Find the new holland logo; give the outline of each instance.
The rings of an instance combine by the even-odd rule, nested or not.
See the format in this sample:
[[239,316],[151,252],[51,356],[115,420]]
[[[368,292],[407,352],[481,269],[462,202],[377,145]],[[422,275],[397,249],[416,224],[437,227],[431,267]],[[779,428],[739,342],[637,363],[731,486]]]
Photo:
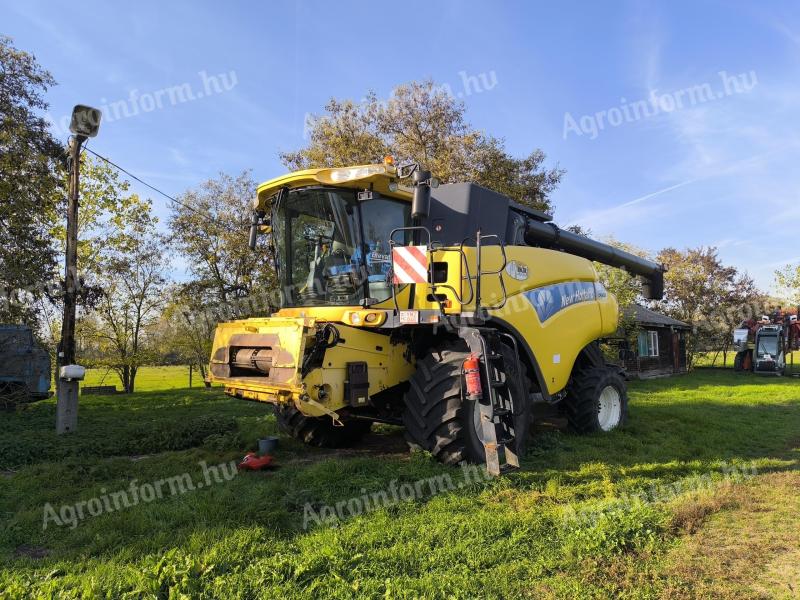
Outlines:
[[392,250],[393,281],[395,285],[403,284],[422,283],[427,283],[428,279],[428,269],[427,246],[396,246]]

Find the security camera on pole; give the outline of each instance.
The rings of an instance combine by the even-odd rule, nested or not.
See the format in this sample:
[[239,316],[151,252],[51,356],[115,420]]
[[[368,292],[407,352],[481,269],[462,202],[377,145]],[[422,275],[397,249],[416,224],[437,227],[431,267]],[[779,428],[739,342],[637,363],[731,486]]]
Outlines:
[[75,326],[78,282],[77,259],[77,241],[80,153],[82,144],[90,137],[95,137],[98,133],[101,117],[101,110],[78,104],[73,110],[70,131],[75,135],[70,139],[69,152],[69,193],[67,213],[67,234],[66,238],[64,311],[61,336],[57,356],[59,369],[57,391],[57,433],[62,434],[77,430],[77,418],[79,387],[79,381],[84,379],[85,368],[75,364]]

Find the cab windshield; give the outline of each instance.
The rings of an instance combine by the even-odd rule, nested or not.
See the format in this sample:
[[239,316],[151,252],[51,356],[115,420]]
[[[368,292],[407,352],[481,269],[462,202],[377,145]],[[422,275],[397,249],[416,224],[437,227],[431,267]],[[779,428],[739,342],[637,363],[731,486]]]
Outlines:
[[775,335],[763,335],[759,336],[758,351],[758,356],[763,356],[768,354],[773,357],[777,356],[778,352],[778,337]]
[[[376,197],[359,203],[356,191],[339,188],[314,187],[292,190],[278,203],[272,221],[284,307],[341,305],[352,306],[381,302],[391,297],[391,283],[390,279],[391,259],[389,237],[391,230],[410,225],[410,203]],[[403,237],[398,234],[395,241],[404,242]]]

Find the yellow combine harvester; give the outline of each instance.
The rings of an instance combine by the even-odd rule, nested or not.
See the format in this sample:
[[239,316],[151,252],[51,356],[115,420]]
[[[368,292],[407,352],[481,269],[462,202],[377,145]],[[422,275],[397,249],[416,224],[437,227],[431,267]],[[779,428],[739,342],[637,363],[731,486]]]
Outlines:
[[626,269],[644,278],[646,294],[659,299],[663,289],[663,270],[659,265],[554,226],[546,214],[527,208],[485,188],[467,183],[442,185],[415,164],[399,168],[387,164],[305,170],[280,177],[259,185],[250,235],[252,249],[259,233],[270,232],[281,290],[281,309],[272,316],[218,324],[210,364],[210,380],[223,384],[229,395],[275,404],[279,424],[287,433],[311,445],[340,448],[357,442],[375,421],[405,425],[410,444],[429,451],[442,463],[485,462],[492,474],[516,465],[529,433],[533,402],[556,404],[577,432],[609,431],[623,424],[627,409],[626,383],[619,368],[606,364],[596,342],[618,330],[617,300],[600,283],[591,259]]

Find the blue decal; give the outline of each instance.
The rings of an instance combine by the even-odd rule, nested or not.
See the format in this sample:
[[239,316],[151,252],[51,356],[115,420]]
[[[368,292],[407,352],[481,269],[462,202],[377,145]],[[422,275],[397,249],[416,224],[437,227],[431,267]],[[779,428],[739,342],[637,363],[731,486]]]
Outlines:
[[544,322],[563,309],[582,302],[592,301],[596,299],[596,290],[594,282],[579,282],[568,282],[550,285],[525,292],[525,295],[536,311],[540,321]]

